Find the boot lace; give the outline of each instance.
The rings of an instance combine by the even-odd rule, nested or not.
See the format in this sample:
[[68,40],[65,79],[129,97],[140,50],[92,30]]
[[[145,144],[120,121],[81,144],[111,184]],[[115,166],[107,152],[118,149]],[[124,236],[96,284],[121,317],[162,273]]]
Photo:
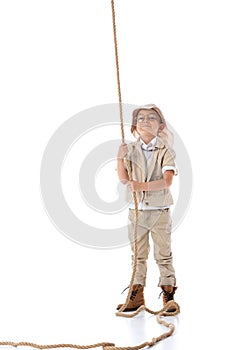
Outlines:
[[174,288],[172,292],[170,292],[163,290],[161,291],[158,298],[160,298],[163,293],[163,299],[164,303],[167,303],[169,301],[174,300],[175,288]]
[[130,298],[131,301],[135,301],[134,300],[138,292],[138,289],[137,289],[133,291],[132,292]]
[[[137,288],[131,292],[130,300],[133,301],[135,300],[133,299],[135,299],[138,292],[138,288]],[[129,287],[130,286],[127,287],[123,290],[121,294],[123,294]]]

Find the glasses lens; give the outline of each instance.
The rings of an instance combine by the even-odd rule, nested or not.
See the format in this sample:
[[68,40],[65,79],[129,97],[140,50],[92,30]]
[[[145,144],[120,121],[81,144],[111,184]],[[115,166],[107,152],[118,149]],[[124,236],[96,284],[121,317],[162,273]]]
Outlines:
[[151,114],[147,116],[142,115],[138,115],[137,120],[138,123],[143,123],[141,122],[148,121],[153,122],[157,120],[157,116],[153,115],[155,114]]
[[157,120],[157,117],[154,115],[149,115],[148,118],[148,120],[153,121]]
[[145,117],[140,115],[137,117],[137,122],[141,123],[142,122],[145,120]]

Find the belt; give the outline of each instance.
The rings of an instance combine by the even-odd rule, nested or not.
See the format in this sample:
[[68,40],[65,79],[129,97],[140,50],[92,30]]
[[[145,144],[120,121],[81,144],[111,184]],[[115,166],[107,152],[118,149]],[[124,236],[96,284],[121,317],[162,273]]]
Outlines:
[[[138,209],[138,211],[150,211],[148,210],[156,211],[167,212],[171,209],[170,208],[166,208],[158,209],[160,208],[156,209]],[[130,210],[134,210],[135,209],[129,208]]]

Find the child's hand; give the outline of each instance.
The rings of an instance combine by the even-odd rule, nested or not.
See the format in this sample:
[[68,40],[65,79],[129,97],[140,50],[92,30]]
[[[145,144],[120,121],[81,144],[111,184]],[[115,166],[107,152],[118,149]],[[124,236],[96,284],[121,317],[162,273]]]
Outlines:
[[121,144],[119,148],[117,158],[122,159],[126,156],[128,152],[128,148],[126,144],[124,143],[125,144]]
[[139,192],[143,190],[142,187],[142,183],[135,181],[129,181],[129,187],[132,192]]

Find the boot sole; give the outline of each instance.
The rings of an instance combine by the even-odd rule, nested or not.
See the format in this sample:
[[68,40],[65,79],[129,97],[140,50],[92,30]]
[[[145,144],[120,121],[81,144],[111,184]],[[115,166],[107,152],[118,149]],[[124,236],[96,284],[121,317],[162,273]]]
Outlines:
[[[144,304],[138,306],[137,307],[131,308],[126,308],[121,312],[127,312],[136,311],[140,306],[144,306]],[[122,307],[117,307],[116,310],[118,310]]]

